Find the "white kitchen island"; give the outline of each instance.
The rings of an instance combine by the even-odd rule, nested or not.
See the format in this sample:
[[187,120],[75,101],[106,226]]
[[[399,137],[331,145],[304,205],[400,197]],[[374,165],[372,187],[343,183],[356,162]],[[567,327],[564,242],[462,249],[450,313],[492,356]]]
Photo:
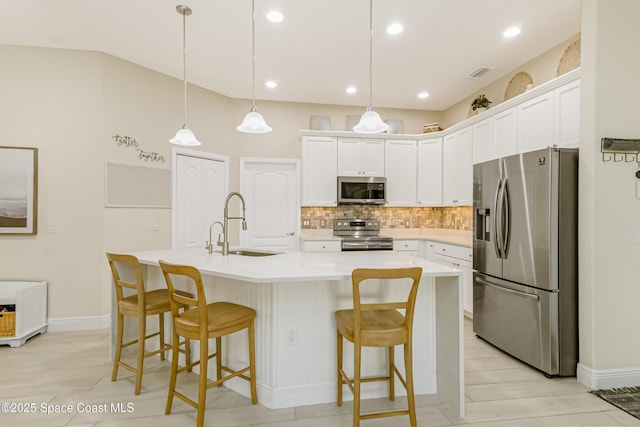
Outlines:
[[[259,403],[270,408],[281,408],[332,402],[336,402],[336,336],[334,314],[336,310],[352,307],[351,271],[356,268],[394,268],[419,266],[423,268],[414,320],[414,380],[416,394],[438,394],[461,419],[464,415],[463,315],[460,271],[413,256],[390,251],[338,252],[313,253],[293,252],[263,257],[211,254],[201,248],[190,248],[135,252],[146,272],[146,284],[149,289],[166,287],[157,260],[195,266],[202,273],[208,300],[225,300],[252,307],[257,311],[256,326],[256,362],[258,397]],[[246,330],[226,339],[224,360],[232,367],[247,366]],[[363,353],[363,376],[383,373],[386,360],[384,349],[368,348]],[[387,396],[385,383],[368,383],[363,385],[362,399]],[[248,397],[249,389],[247,382],[235,379],[224,384]],[[352,345],[345,342],[345,369],[352,373]],[[403,373],[401,347],[397,347],[396,361]],[[388,287],[381,287],[373,293],[388,292]],[[395,391],[400,395],[405,391],[399,384]],[[344,398],[351,398],[350,392]]]

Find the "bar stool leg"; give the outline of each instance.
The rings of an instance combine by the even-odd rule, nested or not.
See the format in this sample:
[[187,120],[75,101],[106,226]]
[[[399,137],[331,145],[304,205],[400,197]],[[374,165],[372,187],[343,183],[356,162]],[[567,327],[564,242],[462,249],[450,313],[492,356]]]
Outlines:
[[145,349],[146,323],[146,316],[142,316],[141,318],[138,318],[138,349],[136,371],[136,376],[135,395],[139,395],[140,393],[144,361]]
[[254,320],[252,319],[250,324],[248,333],[249,337],[249,348],[250,378],[251,391],[252,401],[253,405],[257,403],[257,393],[256,380],[255,357],[255,341]]
[[204,417],[206,402],[207,379],[208,361],[208,339],[205,337],[200,340],[200,366],[199,381],[197,411],[197,427],[203,427],[204,423]]
[[361,384],[361,346],[357,343],[354,342],[354,390],[353,413],[353,427],[359,427],[360,423],[360,406]]
[[[222,377],[222,337],[216,337],[216,370],[217,380],[220,380]],[[222,387],[223,383],[219,383],[217,387]]]
[[415,405],[414,387],[413,380],[412,357],[412,351],[411,336],[406,344],[404,344],[405,377],[407,393],[407,400],[409,411],[410,423],[411,427],[416,427],[417,425]]
[[343,353],[343,339],[341,334],[337,331],[337,388],[337,406],[342,406],[343,390],[343,379],[341,374],[343,367],[343,359],[342,361]]
[[388,349],[388,366],[389,372],[388,370],[389,380],[389,397],[391,401],[395,401],[395,363],[394,346],[390,346]]
[[[179,337],[177,333],[173,332],[172,337],[172,354],[171,371],[170,378],[169,389],[166,407],[165,412],[166,415],[170,414],[172,405],[172,401],[174,396],[175,390],[178,365],[179,349]],[[188,346],[188,339],[186,344]]]
[[123,336],[124,322],[124,316],[120,313],[118,313],[117,318],[117,329],[116,348],[114,356],[114,362],[112,374],[112,381],[116,381],[121,356]]
[[[160,313],[158,314],[159,322],[159,341],[160,349],[164,349],[165,345],[164,336],[164,313]],[[164,350],[160,352],[160,357],[163,362],[165,359],[165,352]]]

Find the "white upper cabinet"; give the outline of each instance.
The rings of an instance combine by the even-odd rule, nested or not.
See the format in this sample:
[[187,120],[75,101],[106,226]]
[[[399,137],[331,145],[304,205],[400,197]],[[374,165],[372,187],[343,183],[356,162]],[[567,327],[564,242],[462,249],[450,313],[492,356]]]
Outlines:
[[492,116],[473,125],[473,164],[481,163],[494,158],[495,154],[494,127],[494,119]]
[[338,143],[338,176],[385,176],[385,141],[380,139],[339,138]]
[[473,141],[472,136],[472,127],[469,126],[444,137],[443,144],[443,206],[468,206],[472,205]]
[[310,136],[304,136],[302,139],[301,155],[302,159],[302,187],[301,202],[302,206],[337,206],[337,139],[332,137]]
[[494,144],[494,158],[498,158],[511,155],[517,153],[517,108],[514,107],[496,114],[493,118],[494,122],[493,138]]
[[579,145],[580,119],[580,80],[575,80],[554,90],[555,118],[556,118],[554,127],[555,135],[555,143],[562,147],[568,147],[577,148]]
[[441,137],[418,141],[418,159],[417,163],[418,167],[417,176],[417,205],[422,206],[442,206],[442,153],[443,139]]
[[387,182],[387,197],[388,201],[387,206],[416,206],[417,188],[417,144],[416,140],[387,140],[385,150],[385,166]]
[[522,153],[532,151],[554,145],[554,96],[553,92],[547,92],[518,105],[518,118],[517,152]]
[[497,158],[506,156],[517,153],[517,108],[513,107],[507,110],[502,111],[473,125],[473,164],[480,163]]
[[340,133],[303,136],[302,155],[302,206],[336,206],[336,176],[387,176],[387,206],[472,206],[472,172],[473,164],[556,145],[562,147],[578,147],[580,127],[580,87],[579,70],[575,70],[496,106],[480,117],[475,117],[433,135],[383,135],[363,137],[358,134]]

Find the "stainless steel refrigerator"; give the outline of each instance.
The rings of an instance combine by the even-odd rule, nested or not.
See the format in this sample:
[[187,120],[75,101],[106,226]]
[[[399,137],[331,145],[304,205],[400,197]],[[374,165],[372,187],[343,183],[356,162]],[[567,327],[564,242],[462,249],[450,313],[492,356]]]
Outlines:
[[532,152],[515,155],[474,165],[473,294],[473,329],[476,335],[550,376],[572,376],[576,373],[578,342],[577,315],[577,207],[578,153],[576,149],[549,148]]

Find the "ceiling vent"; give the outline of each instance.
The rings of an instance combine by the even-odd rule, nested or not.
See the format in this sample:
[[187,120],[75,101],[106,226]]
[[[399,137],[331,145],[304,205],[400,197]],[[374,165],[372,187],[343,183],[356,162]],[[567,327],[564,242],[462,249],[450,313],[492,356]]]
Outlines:
[[482,76],[488,72],[489,70],[490,72],[490,68],[486,67],[479,67],[470,73],[465,77],[470,78],[477,78]]

